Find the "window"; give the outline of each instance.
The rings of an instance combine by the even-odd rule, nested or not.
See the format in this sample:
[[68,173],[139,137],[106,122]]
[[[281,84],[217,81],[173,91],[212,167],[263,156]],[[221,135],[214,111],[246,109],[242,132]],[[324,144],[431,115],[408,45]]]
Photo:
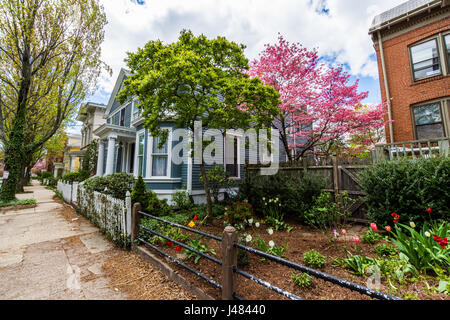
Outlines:
[[450,73],[450,34],[448,34],[444,36],[445,50],[446,51],[445,53],[447,61],[448,69],[449,72],[447,73]]
[[140,134],[138,138],[138,155],[137,159],[138,165],[138,175],[140,175],[144,176],[143,172],[144,156],[144,134]]
[[419,140],[441,137],[445,136],[443,122],[442,120],[441,105],[440,101],[424,105],[418,106],[413,107],[413,112],[416,137]]
[[168,160],[169,156],[168,151],[168,142],[166,141],[160,148],[159,145],[161,138],[157,137],[153,137],[152,150],[151,156],[152,170],[152,176],[157,177],[168,177],[168,166],[169,162]]
[[230,177],[239,177],[239,168],[238,149],[239,151],[238,144],[239,142],[238,137],[234,136],[235,137],[230,137],[232,138],[232,142],[228,144],[227,142],[225,147],[227,150],[228,145],[232,147],[232,152],[228,152],[228,150],[225,154],[225,168],[228,173],[229,173]]
[[412,65],[413,75],[415,81],[432,76],[436,75],[441,74],[440,61],[439,56],[438,43],[436,38],[414,46],[413,45],[410,49]]
[[142,109],[141,109],[137,107],[139,103],[138,101],[134,101],[133,104],[133,120],[134,120],[138,119],[142,112]]

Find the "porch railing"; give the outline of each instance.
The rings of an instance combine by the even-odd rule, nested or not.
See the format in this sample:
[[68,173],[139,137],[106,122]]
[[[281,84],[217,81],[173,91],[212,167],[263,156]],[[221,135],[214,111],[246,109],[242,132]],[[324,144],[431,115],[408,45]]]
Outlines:
[[449,150],[450,138],[436,138],[434,139],[418,140],[377,145],[373,153],[373,158],[374,162],[379,162],[385,160],[392,160],[404,158],[414,159],[423,158],[430,158],[448,156],[449,154]]

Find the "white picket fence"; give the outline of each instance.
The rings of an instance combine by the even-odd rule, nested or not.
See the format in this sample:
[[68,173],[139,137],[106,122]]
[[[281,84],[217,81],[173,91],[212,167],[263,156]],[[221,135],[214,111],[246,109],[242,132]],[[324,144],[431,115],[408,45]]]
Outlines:
[[60,180],[57,186],[58,191],[62,194],[64,201],[76,207],[79,212],[85,216],[94,224],[100,228],[104,232],[111,237],[113,241],[124,239],[131,234],[131,202],[130,193],[127,192],[125,200],[118,199],[106,194],[98,192],[89,193],[85,189],[82,183],[75,183],[71,184],[65,183]]

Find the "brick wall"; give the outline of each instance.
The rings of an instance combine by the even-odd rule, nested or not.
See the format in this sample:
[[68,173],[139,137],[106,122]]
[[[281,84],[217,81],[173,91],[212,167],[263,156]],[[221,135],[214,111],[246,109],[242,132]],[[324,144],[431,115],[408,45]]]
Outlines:
[[[392,106],[392,113],[394,136],[395,142],[409,141],[414,139],[414,132],[411,113],[411,105],[446,96],[450,96],[450,75],[444,76],[439,76],[415,82],[413,81],[411,72],[408,46],[416,42],[434,35],[440,32],[445,31],[450,29],[450,20],[448,17],[419,28],[415,29],[391,39],[383,41],[384,54],[388,83]],[[386,101],[386,95],[379,51],[378,43],[375,43],[375,49],[377,54],[382,101]],[[386,126],[387,141],[390,142],[389,130]]]

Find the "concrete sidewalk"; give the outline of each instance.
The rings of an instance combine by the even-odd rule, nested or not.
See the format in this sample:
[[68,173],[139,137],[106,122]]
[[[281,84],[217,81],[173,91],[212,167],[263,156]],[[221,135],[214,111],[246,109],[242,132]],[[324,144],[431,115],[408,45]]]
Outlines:
[[127,295],[110,287],[108,277],[102,272],[102,265],[109,259],[118,254],[120,250],[113,247],[88,220],[76,213],[73,208],[63,203],[53,200],[54,193],[35,182],[33,186],[25,188],[28,193],[17,195],[19,199],[35,198],[37,202],[37,207],[17,210],[0,211],[0,299],[126,299]]

